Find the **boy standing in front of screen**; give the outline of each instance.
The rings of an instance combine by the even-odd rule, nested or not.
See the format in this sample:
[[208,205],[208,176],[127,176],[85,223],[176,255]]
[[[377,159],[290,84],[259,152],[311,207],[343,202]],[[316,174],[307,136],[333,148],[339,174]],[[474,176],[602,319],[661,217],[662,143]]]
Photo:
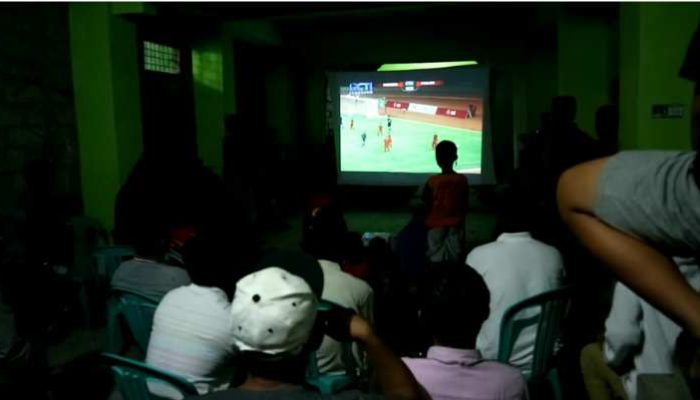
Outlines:
[[430,177],[423,188],[423,199],[429,211],[426,221],[428,229],[428,247],[427,256],[431,262],[455,261],[464,259],[464,223],[468,205],[469,187],[467,177],[454,171],[453,166],[458,157],[456,145],[450,141],[440,141],[435,148],[437,164],[441,167],[441,173]]

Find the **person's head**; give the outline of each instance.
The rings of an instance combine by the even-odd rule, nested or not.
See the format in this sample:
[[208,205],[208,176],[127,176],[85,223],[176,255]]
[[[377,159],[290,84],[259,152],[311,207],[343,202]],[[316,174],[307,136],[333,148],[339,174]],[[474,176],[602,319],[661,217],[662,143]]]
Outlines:
[[552,99],[551,110],[554,124],[558,126],[568,124],[574,123],[576,118],[577,106],[576,98],[572,96],[557,96]]
[[304,217],[302,232],[301,248],[307,253],[319,259],[327,259],[338,262],[341,255],[342,242],[347,231],[347,227],[342,211],[335,205],[313,207]]
[[342,243],[342,263],[354,265],[362,262],[365,254],[364,249],[364,245],[360,234],[356,232],[347,232],[344,236]]
[[498,233],[505,233],[528,232],[532,229],[532,214],[535,208],[527,206],[527,200],[525,199],[512,198],[512,199],[507,200],[501,210],[497,225],[497,229]]
[[301,383],[304,378],[304,367],[308,358],[309,345],[316,321],[317,298],[312,289],[304,279],[278,266],[271,266],[249,274],[238,281],[231,309],[232,325],[234,341],[242,353],[244,366],[251,376],[265,378],[287,383]]
[[423,317],[427,327],[431,331],[435,344],[449,347],[466,349],[474,348],[477,336],[484,321],[488,318],[489,310],[490,293],[482,277],[473,268],[457,262],[445,262],[433,265],[436,273],[430,280],[423,309]]
[[453,167],[454,163],[458,159],[457,151],[457,147],[454,142],[447,140],[443,140],[437,144],[435,149],[436,155],[436,159],[437,163],[443,171],[451,171]]
[[616,152],[618,144],[618,126],[619,118],[617,106],[609,104],[599,107],[596,113],[595,124],[596,132],[600,141],[608,151]]
[[233,266],[235,254],[232,254],[230,243],[223,237],[208,231],[202,231],[188,241],[182,248],[182,256],[184,267],[187,270],[191,280],[195,285],[207,287],[215,287],[221,289],[229,295],[230,298],[233,291],[236,273],[236,269],[244,269],[248,267],[239,265]]
[[152,224],[145,224],[139,229],[134,229],[132,233],[131,243],[137,256],[154,260],[162,260],[165,255],[168,248],[169,238],[168,232],[163,223],[156,222]]

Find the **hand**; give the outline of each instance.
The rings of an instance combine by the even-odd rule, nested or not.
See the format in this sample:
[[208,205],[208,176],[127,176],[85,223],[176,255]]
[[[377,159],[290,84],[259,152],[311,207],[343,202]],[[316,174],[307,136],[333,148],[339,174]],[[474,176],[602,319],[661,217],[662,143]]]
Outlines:
[[366,342],[374,336],[372,328],[368,322],[358,315],[354,315],[350,322],[350,334],[353,339],[363,342]]

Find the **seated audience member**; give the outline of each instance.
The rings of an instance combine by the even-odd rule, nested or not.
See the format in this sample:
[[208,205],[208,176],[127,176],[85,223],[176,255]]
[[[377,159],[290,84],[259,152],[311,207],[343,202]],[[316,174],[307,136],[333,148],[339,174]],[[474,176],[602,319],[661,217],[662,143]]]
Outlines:
[[[435,400],[482,399],[522,399],[527,397],[526,384],[519,370],[510,366],[493,361],[487,361],[475,347],[477,335],[482,324],[489,316],[489,292],[481,276],[472,269],[456,263],[446,263],[438,266],[440,271],[432,283],[423,311],[423,316],[428,327],[432,332],[434,343],[428,350],[426,358],[405,358],[404,361],[419,382]],[[459,315],[455,315],[455,310],[460,310]]]
[[427,228],[425,224],[425,211],[423,207],[417,207],[407,225],[403,227],[396,237],[396,251],[399,261],[399,268],[403,274],[412,280],[419,282],[428,269],[428,259],[426,255],[428,250],[427,246]]
[[[317,298],[312,287],[302,278],[289,272],[289,265],[264,268],[242,278],[237,284],[231,311],[235,343],[241,351],[242,366],[248,371],[248,377],[240,387],[207,395],[202,399],[237,399],[358,399],[381,398],[352,390],[325,396],[309,389],[305,384],[305,369],[308,359],[308,354],[318,343],[319,328],[324,326],[339,339],[352,339],[362,343],[376,369],[379,384],[386,398],[423,399],[420,387],[401,361],[389,351],[374,333],[370,325],[359,316],[343,313],[327,316],[323,324],[317,324]],[[293,268],[300,271],[318,269],[313,259],[298,258],[289,262],[305,262],[309,265],[298,265]]]
[[[184,377],[195,385],[200,393],[227,388],[232,376],[230,362],[236,351],[232,336],[232,329],[230,313],[230,293],[233,288],[232,276],[225,264],[226,258],[222,255],[226,248],[224,243],[209,240],[205,235],[200,235],[189,242],[183,252],[183,257],[192,279],[192,283],[172,290],[165,295],[156,309],[146,359],[147,363]],[[172,398],[168,390],[161,385],[149,384],[151,392],[165,397]]]
[[[660,151],[623,151],[613,156],[581,164],[565,172],[559,181],[558,202],[561,217],[586,247],[612,269],[622,282],[689,331],[696,339],[700,338],[700,294],[689,285],[672,260],[670,256],[692,256],[700,250],[700,160],[696,152]],[[688,50],[680,75],[696,83],[692,118],[695,147],[700,139],[700,125],[697,120],[700,113],[698,90],[698,57],[700,45],[699,31],[697,30]]]
[[[313,210],[307,219],[307,223],[302,234],[302,246],[306,253],[317,259],[323,272],[323,279],[324,283],[321,299],[352,310],[372,324],[374,294],[372,288],[364,281],[342,271],[339,263],[342,251],[342,241],[345,234],[344,225],[339,222],[343,220],[342,214],[335,208],[318,208]],[[327,335],[317,353],[320,373],[342,373],[347,369],[342,360],[342,344]],[[361,357],[357,356],[358,365],[362,366]],[[359,351],[355,348],[356,356]]]
[[112,278],[111,285],[113,290],[136,294],[156,302],[160,301],[163,296],[172,289],[189,284],[190,278],[186,270],[179,267],[168,265],[162,262],[167,246],[167,235],[145,231],[140,234],[135,247],[136,256],[132,259],[123,262],[116,270]]
[[464,239],[464,222],[468,207],[469,185],[466,176],[456,172],[453,167],[458,158],[456,145],[450,141],[442,141],[435,147],[436,160],[441,170],[440,174],[431,176],[424,186],[422,197],[429,210],[425,223],[429,229],[428,234],[428,246],[427,255],[432,262],[453,261],[461,259],[465,246]]
[[341,265],[343,271],[366,282],[369,282],[371,278],[371,273],[364,246],[361,235],[356,232],[348,232],[344,237],[342,246]]
[[[581,366],[587,390],[592,400],[623,398],[637,399],[637,377],[641,374],[673,374],[673,354],[677,339],[681,332],[681,328],[619,282],[615,288],[611,311],[606,322],[606,331],[603,345],[594,343],[585,347],[581,355]],[[676,259],[679,269],[693,288],[700,291],[700,271],[694,259]]]
[[[510,205],[501,217],[500,229],[503,233],[493,242],[478,247],[471,251],[465,262],[482,276],[491,294],[490,301],[490,314],[482,327],[477,340],[477,347],[486,358],[496,358],[498,354],[501,322],[505,311],[514,304],[536,295],[559,287],[563,270],[562,256],[557,249],[533,238],[529,232],[528,211],[518,206]],[[524,371],[529,371],[532,359],[536,333],[535,327],[529,327],[521,333],[514,346],[510,363]]]

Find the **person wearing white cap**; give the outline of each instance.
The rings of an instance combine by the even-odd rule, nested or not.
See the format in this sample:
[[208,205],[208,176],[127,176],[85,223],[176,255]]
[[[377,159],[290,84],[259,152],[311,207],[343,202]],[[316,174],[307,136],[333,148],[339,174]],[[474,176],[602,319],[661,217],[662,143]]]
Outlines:
[[[273,265],[248,275],[238,281],[231,309],[233,335],[235,343],[241,351],[241,361],[249,376],[241,386],[223,391],[211,393],[201,398],[210,400],[297,399],[360,399],[383,398],[377,395],[369,395],[355,390],[324,396],[304,386],[305,370],[309,354],[320,342],[322,324],[317,323],[317,296],[305,279],[291,273],[288,268]],[[375,364],[380,385],[388,398],[414,399],[423,398],[423,392],[409,371],[396,356],[392,354],[376,336],[368,323],[358,316],[350,313],[341,313],[324,320],[327,331],[342,340],[353,339],[362,343],[366,348],[371,361]],[[317,263],[309,257],[306,265],[298,271],[318,269]]]

